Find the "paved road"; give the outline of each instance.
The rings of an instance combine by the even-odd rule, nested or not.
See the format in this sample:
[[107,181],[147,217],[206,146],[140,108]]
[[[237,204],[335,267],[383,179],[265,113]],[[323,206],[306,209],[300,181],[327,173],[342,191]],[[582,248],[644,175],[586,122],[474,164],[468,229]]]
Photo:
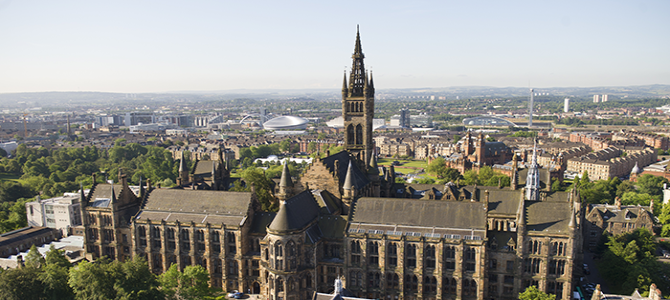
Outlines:
[[609,290],[605,284],[605,282],[601,276],[598,270],[595,262],[593,258],[594,254],[585,250],[584,255],[584,263],[588,265],[590,270],[590,274],[584,276],[586,277],[585,281],[590,282],[601,285],[601,290],[605,293],[609,293]]

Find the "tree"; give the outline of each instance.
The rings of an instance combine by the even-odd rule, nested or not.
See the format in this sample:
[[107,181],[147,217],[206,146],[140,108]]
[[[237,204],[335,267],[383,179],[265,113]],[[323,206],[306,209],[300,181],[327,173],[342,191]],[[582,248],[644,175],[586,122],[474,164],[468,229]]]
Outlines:
[[71,264],[65,256],[64,251],[56,249],[52,244],[50,250],[46,253],[44,266],[41,273],[39,274],[39,278],[44,287],[44,293],[47,298],[52,300],[61,299],[74,299],[74,295],[72,290],[68,284],[68,275]]
[[455,182],[459,179],[462,179],[463,177],[457,169],[451,168],[446,168],[446,169],[443,174],[443,178],[448,182]]
[[121,274],[117,263],[104,258],[97,260],[93,263],[85,261],[70,269],[68,284],[72,289],[75,295],[75,299],[81,300],[90,299],[99,300],[112,299],[116,299],[116,290],[113,288]]
[[648,194],[652,196],[662,196],[663,192],[663,185],[669,183],[667,179],[663,177],[647,174],[643,174],[637,181],[637,185],[639,188],[639,193],[644,193]]
[[26,267],[39,268],[44,265],[44,259],[37,249],[36,245],[34,244],[33,244],[30,249],[27,255],[26,254],[25,263]]
[[281,140],[279,147],[280,151],[285,152],[283,153],[288,153],[290,149],[291,144],[291,140],[290,139],[286,139],[282,141]]
[[312,141],[313,142],[309,142],[307,148],[307,152],[312,153],[316,151],[317,150],[317,146],[316,142]]
[[519,299],[522,300],[555,300],[556,296],[552,294],[548,294],[541,291],[535,286],[530,286],[523,292],[519,294]]
[[551,191],[560,191],[562,187],[561,188],[561,184],[560,180],[554,178],[553,180],[552,178]]
[[141,299],[161,299],[161,294],[158,290],[158,281],[156,277],[151,271],[146,261],[140,256],[135,256],[132,260],[128,260],[120,264],[121,275],[115,287],[117,294],[117,298],[119,295],[123,299],[131,300],[134,299],[140,300]]
[[437,178],[443,178],[446,172],[447,166],[446,168],[446,163],[445,159],[441,157],[437,157],[427,166],[426,171],[429,173],[437,176]]
[[177,265],[172,264],[168,270],[159,276],[160,287],[166,299],[202,299],[212,295],[212,290],[209,286],[209,275],[206,269],[199,265],[186,267],[183,273],[179,271]]
[[25,267],[23,268],[18,268],[5,270],[0,273],[0,299],[14,300],[35,299],[42,299],[44,295],[43,296],[44,287],[38,277],[39,271],[38,269],[30,267]]
[[580,186],[583,187],[587,187],[590,182],[589,176],[587,171],[585,170],[582,175],[580,179]]

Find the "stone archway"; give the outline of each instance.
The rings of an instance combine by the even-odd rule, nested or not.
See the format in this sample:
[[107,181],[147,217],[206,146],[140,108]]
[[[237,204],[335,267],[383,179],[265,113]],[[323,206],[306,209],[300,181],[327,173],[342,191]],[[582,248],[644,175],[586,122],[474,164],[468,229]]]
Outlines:
[[251,289],[252,294],[259,294],[261,293],[261,289],[260,284],[256,281],[255,280],[252,284],[252,291]]

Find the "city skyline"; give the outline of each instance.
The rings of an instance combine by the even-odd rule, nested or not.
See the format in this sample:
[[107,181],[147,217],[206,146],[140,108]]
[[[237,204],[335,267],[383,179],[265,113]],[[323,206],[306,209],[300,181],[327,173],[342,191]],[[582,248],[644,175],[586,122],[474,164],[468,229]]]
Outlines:
[[354,52],[350,40],[359,24],[368,68],[374,73],[376,88],[427,88],[457,86],[532,87],[587,86],[620,86],[670,83],[670,62],[667,58],[670,42],[662,38],[670,33],[670,21],[662,16],[670,7],[666,1],[616,2],[597,1],[587,2],[538,3],[525,1],[500,3],[485,1],[476,3],[438,2],[359,2],[318,3],[304,2],[280,3],[268,2],[246,3],[205,1],[185,4],[173,1],[94,3],[84,2],[14,1],[0,0],[0,38],[4,41],[0,53],[3,58],[0,93],[54,91],[93,91],[134,93],[184,91],[214,91],[244,89],[336,89],[341,87],[341,72],[351,68],[348,57]]

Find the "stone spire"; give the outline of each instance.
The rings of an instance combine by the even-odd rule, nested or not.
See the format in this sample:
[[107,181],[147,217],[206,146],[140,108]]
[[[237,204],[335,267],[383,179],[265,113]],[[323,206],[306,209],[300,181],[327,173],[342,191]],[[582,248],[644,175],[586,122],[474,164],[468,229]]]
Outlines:
[[349,208],[350,208],[355,197],[355,192],[353,182],[353,169],[351,161],[349,161],[347,172],[343,186],[342,201],[344,205],[343,210],[343,214],[348,214]]
[[357,26],[357,32],[354,52],[352,56],[353,60],[351,72],[349,82],[349,87],[348,94],[351,98],[351,96],[364,96],[364,92],[363,90],[366,83],[366,76],[364,64],[364,55],[362,49],[359,31]]
[[183,150],[181,153],[180,165],[179,166],[179,176],[181,180],[181,185],[185,184],[189,182],[189,177],[188,170],[186,166],[184,152]]
[[512,176],[510,185],[510,189],[515,190],[518,188],[518,158],[515,152],[512,159]]
[[288,160],[286,160],[284,164],[282,174],[280,183],[280,187],[293,187],[294,185],[291,178],[290,172],[288,166]]
[[345,69],[344,75],[342,89],[342,93],[343,97],[346,97],[348,95],[348,91],[346,74],[346,70]]
[[277,197],[280,201],[284,201],[293,196],[293,190],[294,184],[292,181],[290,173],[288,166],[288,160],[286,160],[283,169],[282,174],[279,185],[279,189]]
[[537,142],[535,139],[534,143],[533,154],[531,162],[528,169],[528,173],[526,181],[526,199],[531,201],[535,201],[539,200],[540,183],[539,174],[539,167],[537,161]]
[[353,188],[353,168],[350,160],[349,163],[343,186],[343,189],[348,190],[352,190]]

